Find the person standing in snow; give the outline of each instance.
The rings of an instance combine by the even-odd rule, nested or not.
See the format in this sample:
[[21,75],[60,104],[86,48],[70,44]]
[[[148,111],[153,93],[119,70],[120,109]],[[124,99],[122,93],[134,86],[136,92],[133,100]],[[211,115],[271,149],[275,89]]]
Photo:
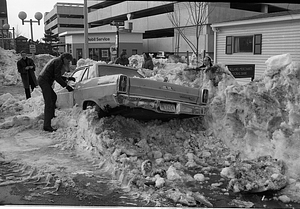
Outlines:
[[19,73],[20,73],[23,85],[23,86],[25,90],[26,99],[28,99],[31,97],[30,86],[31,88],[32,92],[37,85],[38,85],[37,80],[35,74],[35,66],[34,61],[30,58],[28,58],[26,52],[22,51],[21,50],[21,54],[22,58],[17,62],[17,68]]
[[154,67],[152,59],[150,55],[148,54],[150,53],[143,53],[144,60],[142,66],[142,68],[153,70]]
[[51,60],[46,64],[40,73],[38,77],[38,82],[40,87],[41,87],[45,105],[44,112],[44,123],[43,128],[45,131],[52,132],[57,130],[53,129],[51,125],[51,119],[55,117],[55,109],[57,98],[57,96],[52,87],[54,81],[58,82],[61,86],[66,88],[69,92],[75,90],[70,86],[68,85],[66,79],[63,75],[67,70],[70,66],[70,62],[74,59],[70,53],[63,53],[58,57]]
[[121,56],[117,58],[115,62],[115,64],[120,64],[121,65],[128,66],[129,65],[129,61],[127,57],[127,53],[125,51],[121,51],[123,52],[119,55]]
[[213,64],[210,55],[209,57],[208,55],[204,57],[203,62],[203,66],[206,71],[208,68],[213,66]]

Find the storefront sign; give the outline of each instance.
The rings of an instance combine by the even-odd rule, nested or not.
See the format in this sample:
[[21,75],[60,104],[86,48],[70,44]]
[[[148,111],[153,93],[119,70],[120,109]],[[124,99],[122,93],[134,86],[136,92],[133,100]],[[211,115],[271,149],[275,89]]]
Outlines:
[[251,78],[251,80],[253,80],[255,75],[255,65],[253,64],[241,64],[239,65],[227,65],[227,66],[229,70],[235,78]]
[[118,54],[117,53],[117,46],[114,46],[114,45],[110,47],[110,53],[114,55]]
[[90,42],[110,42],[110,38],[108,37],[89,37],[88,40]]

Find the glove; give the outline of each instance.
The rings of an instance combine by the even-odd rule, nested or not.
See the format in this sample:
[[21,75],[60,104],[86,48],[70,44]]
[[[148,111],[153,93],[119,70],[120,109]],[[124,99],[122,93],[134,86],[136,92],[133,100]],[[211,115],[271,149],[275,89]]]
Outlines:
[[70,87],[72,86],[67,85],[66,88],[69,92],[74,91],[74,88]]
[[63,76],[62,76],[61,76],[64,82],[65,81],[66,83],[67,77]]
[[68,77],[68,80],[71,81],[76,82],[76,79],[73,77]]

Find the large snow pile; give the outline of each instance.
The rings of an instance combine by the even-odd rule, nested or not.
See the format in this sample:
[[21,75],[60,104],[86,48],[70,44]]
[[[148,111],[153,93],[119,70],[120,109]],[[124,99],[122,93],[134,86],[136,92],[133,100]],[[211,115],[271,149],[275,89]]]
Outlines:
[[16,75],[17,69],[17,65],[16,65],[18,58],[22,58],[18,55],[14,53],[16,52],[13,50],[5,50],[2,48],[0,48],[0,84],[3,85],[12,85],[17,84],[18,81],[20,81],[20,76],[19,79]]
[[[59,148],[64,149],[78,149],[80,154],[95,160],[99,168],[112,175],[120,181],[124,187],[128,187],[133,193],[139,193],[143,198],[159,202],[166,198],[172,199],[176,203],[192,206],[200,205],[209,207],[213,205],[200,193],[188,188],[185,181],[199,186],[198,191],[203,188],[204,183],[213,172],[218,172],[231,180],[228,189],[235,191],[262,191],[270,189],[280,189],[287,185],[297,184],[300,173],[298,158],[300,117],[299,112],[299,96],[300,68],[298,63],[292,62],[291,57],[287,54],[273,57],[266,61],[267,67],[264,77],[243,86],[238,84],[228,69],[221,65],[216,65],[207,73],[188,70],[185,63],[171,63],[165,60],[156,60],[156,68],[152,71],[142,70],[147,79],[166,80],[170,82],[198,88],[203,87],[208,88],[210,92],[209,101],[210,112],[204,119],[200,118],[181,120],[175,120],[165,123],[158,121],[153,121],[145,123],[119,116],[98,119],[94,110],[80,110],[76,106],[68,110],[56,110],[57,117],[53,119],[53,125],[60,129],[52,136],[64,141]],[[27,100],[21,100],[8,93],[0,96],[0,113],[8,117],[0,117],[0,128],[2,137],[9,136],[22,129],[30,128],[41,129],[43,120],[43,101],[39,87],[33,93],[33,97]],[[296,187],[289,187],[293,192],[294,199],[300,199]],[[225,183],[224,180],[209,186],[215,188]],[[141,59],[137,55],[134,62],[140,66]],[[93,61],[87,60],[79,60],[82,65]],[[255,172],[248,172],[252,165],[256,168]],[[223,195],[228,193],[226,189],[221,190]],[[287,168],[281,170],[283,163]]]
[[211,129],[216,136],[220,138],[230,147],[241,152],[242,159],[252,159],[258,156],[269,155],[277,159],[283,160],[288,165],[287,174],[297,180],[300,176],[299,148],[300,150],[299,137],[299,133],[300,117],[299,113],[300,105],[299,101],[300,71],[300,67],[299,63],[293,62],[289,54],[284,54],[269,58],[266,62],[267,68],[263,77],[247,85],[242,86],[234,85],[223,88],[220,85],[210,105],[211,117],[209,120]]
[[[21,78],[19,72],[18,74],[17,65],[17,61],[21,59],[21,58],[20,54],[16,54],[14,50],[5,50],[2,48],[0,48],[0,85],[12,85],[21,84]],[[51,59],[55,57],[54,56],[46,54],[43,54],[39,55],[35,55],[34,57],[28,56],[34,60],[36,67],[36,72],[35,70],[36,77],[42,69],[45,64]]]

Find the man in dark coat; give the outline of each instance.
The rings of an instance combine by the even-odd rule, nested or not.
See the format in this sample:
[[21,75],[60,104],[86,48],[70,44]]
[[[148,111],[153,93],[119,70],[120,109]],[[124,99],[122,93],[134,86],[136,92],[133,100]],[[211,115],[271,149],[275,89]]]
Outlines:
[[38,84],[37,85],[37,80],[35,74],[35,66],[34,61],[30,58],[28,58],[26,52],[22,51],[21,50],[21,54],[22,58],[17,62],[17,68],[19,73],[20,73],[23,85],[23,86],[25,90],[26,99],[30,98],[31,97],[30,86],[32,91],[34,90],[34,89]]
[[55,117],[55,109],[57,98],[57,96],[52,87],[54,81],[58,82],[61,86],[66,88],[69,92],[75,90],[71,86],[67,85],[67,79],[63,75],[69,68],[70,63],[74,57],[69,53],[64,53],[59,57],[55,58],[49,61],[44,67],[40,73],[38,77],[38,82],[40,87],[41,87],[45,105],[44,112],[44,124],[43,129],[50,132],[57,131],[51,127],[51,119]]
[[127,53],[125,51],[121,51],[123,52],[119,55],[121,56],[117,58],[115,62],[115,64],[120,64],[121,65],[128,66],[129,65],[129,61],[127,57]]
[[144,61],[142,65],[142,68],[153,70],[154,66],[151,56],[150,57],[149,53],[143,53]]

